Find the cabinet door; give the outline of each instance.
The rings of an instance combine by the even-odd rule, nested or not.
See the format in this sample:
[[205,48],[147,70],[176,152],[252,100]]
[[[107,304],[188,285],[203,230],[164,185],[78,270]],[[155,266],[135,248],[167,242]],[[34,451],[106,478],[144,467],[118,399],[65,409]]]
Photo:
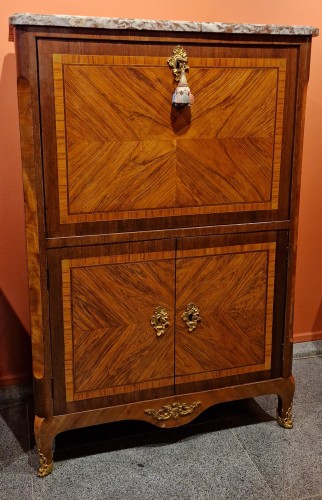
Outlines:
[[189,83],[196,102],[191,108],[177,109],[170,104],[175,82],[167,61],[176,44],[157,39],[153,42],[121,43],[94,41],[84,43],[72,40],[38,40],[43,153],[48,234],[52,236],[116,232],[190,225],[193,216],[196,225],[205,225],[285,219],[288,215],[289,201],[289,180],[292,155],[296,65],[296,48],[283,46],[243,46],[231,42],[228,46],[204,40],[201,45],[198,33],[198,43],[182,43],[189,56]]
[[[98,406],[97,398],[108,397],[109,404],[132,401],[143,397],[154,397],[158,394],[166,395],[173,394],[174,373],[174,261],[173,242],[168,240],[160,243],[148,242],[144,244],[124,244],[81,249],[57,250],[50,251],[51,274],[50,285],[61,290],[61,294],[51,292],[51,312],[54,383],[56,409],[61,409],[64,402],[68,403],[64,410],[74,411],[80,407]],[[157,307],[163,307],[166,324],[163,332],[161,328],[155,329],[151,322]],[[155,318],[156,326],[162,326],[162,319]]]
[[[281,354],[281,338],[283,327],[283,316],[286,261],[286,233],[269,232],[250,235],[246,234],[237,236],[197,238],[181,240],[176,267],[177,310],[176,329],[176,384],[180,393],[180,384],[184,384],[184,390],[192,390],[195,385],[201,390],[210,387],[245,381],[268,378],[277,372]],[[193,311],[189,312],[192,304],[198,308],[200,316],[193,317]]]

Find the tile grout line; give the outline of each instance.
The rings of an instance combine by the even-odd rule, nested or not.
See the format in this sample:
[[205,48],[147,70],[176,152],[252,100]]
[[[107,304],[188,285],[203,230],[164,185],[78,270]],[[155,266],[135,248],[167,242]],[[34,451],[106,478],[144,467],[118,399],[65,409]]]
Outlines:
[[310,500],[319,499],[321,498],[321,494],[322,492],[318,494],[313,496],[305,497],[301,497],[297,500]]
[[0,404],[0,410],[2,410],[14,408],[19,406],[23,406],[27,403],[22,401],[23,402],[13,402],[8,404],[6,403]]
[[264,482],[272,493],[273,498],[276,498],[275,494],[271,487],[264,476],[263,475],[260,471],[255,463],[252,459],[247,450],[244,446],[243,444],[238,438],[234,431],[234,429],[229,429],[230,431],[233,435],[238,444],[243,450],[247,456],[252,465],[253,465],[261,477],[263,478]]
[[295,356],[293,357],[293,361],[296,360],[312,358],[322,357],[322,354],[311,354],[313,355],[308,354],[308,355]]

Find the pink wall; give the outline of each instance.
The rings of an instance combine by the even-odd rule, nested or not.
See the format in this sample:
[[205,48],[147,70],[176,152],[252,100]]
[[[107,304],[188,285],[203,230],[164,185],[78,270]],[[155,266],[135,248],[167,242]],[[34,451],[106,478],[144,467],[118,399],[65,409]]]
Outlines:
[[[200,0],[196,2],[175,2],[171,0],[156,2],[149,0],[108,0],[75,1],[57,0],[46,2],[38,0],[12,0],[0,3],[0,66],[1,70],[0,89],[0,222],[1,229],[0,248],[0,384],[21,382],[30,372],[28,356],[28,333],[29,328],[26,257],[25,248],[22,187],[17,109],[14,44],[8,42],[8,17],[15,12],[50,13],[121,17],[132,17],[152,19],[183,19],[188,20],[313,25],[322,28],[322,0],[295,1],[291,0]],[[322,164],[322,103],[321,88],[322,66],[322,36],[313,40],[311,77],[308,94],[303,164],[296,290],[295,333],[300,339],[303,333],[322,332],[322,234],[320,217],[322,213],[322,177],[320,168]]]

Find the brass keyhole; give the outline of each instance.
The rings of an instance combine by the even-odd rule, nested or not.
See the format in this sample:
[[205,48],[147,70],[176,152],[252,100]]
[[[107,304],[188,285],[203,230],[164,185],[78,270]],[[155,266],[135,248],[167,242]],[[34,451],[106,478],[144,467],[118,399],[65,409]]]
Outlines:
[[197,325],[200,320],[201,322],[201,318],[199,316],[199,308],[195,304],[191,303],[187,305],[186,311],[182,314],[182,318],[186,323],[188,327],[189,332],[191,332],[197,328]]

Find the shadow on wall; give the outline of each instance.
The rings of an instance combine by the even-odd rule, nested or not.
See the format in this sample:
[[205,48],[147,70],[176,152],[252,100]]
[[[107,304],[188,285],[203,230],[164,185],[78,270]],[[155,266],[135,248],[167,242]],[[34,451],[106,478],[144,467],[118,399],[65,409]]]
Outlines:
[[0,84],[0,225],[1,229],[0,252],[0,351],[0,386],[5,386],[29,382],[31,378],[31,358],[30,337],[27,330],[29,322],[29,310],[27,268],[25,244],[24,219],[19,133],[17,104],[16,65],[14,54],[7,54],[3,61]]
[[29,335],[23,326],[10,305],[2,290],[0,288],[0,354],[0,386],[12,385],[17,384],[27,383],[31,381],[32,372],[31,361],[31,340]]

